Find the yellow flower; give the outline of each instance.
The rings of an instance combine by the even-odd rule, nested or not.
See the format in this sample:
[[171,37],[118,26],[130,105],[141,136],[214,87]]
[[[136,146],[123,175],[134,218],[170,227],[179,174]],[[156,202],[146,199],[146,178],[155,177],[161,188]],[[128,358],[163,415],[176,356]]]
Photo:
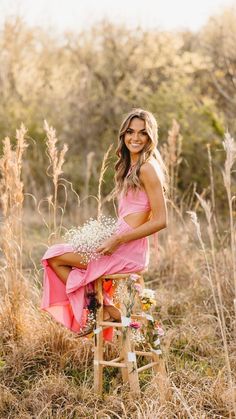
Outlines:
[[150,310],[148,309],[152,306],[148,303],[146,303],[142,305],[143,310],[145,311]]

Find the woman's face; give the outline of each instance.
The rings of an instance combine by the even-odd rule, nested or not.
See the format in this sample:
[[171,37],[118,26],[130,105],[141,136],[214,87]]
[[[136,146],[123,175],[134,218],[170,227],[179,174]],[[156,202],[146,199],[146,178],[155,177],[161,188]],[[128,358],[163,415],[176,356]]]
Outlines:
[[143,149],[148,142],[149,138],[147,132],[145,128],[145,121],[137,117],[134,117],[131,121],[128,128],[127,129],[124,136],[124,141],[127,148],[130,152],[131,157],[135,160],[138,158],[138,155]]

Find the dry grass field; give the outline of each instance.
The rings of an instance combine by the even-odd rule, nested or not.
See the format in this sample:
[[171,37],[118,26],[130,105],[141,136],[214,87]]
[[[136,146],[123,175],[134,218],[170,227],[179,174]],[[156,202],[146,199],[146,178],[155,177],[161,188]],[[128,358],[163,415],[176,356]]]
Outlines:
[[[63,164],[66,157],[66,145],[62,150],[58,149],[55,131],[45,123],[47,151],[49,159],[48,182],[52,184],[53,194],[40,203],[23,186],[24,154],[28,144],[26,131],[23,125],[17,132],[15,143],[6,137],[0,162],[1,240],[0,323],[0,417],[21,419],[36,418],[115,418],[149,419],[166,418],[234,418],[236,414],[235,388],[236,360],[235,332],[236,326],[235,195],[235,185],[232,180],[236,157],[236,143],[228,133],[222,141],[222,147],[225,151],[225,164],[221,169],[225,195],[221,198],[228,201],[228,214],[221,216],[217,209],[210,146],[208,150],[209,170],[209,188],[200,195],[191,190],[183,196],[176,196],[176,188],[181,151],[178,127],[176,122],[169,133],[168,141],[162,151],[169,169],[171,187],[168,201],[169,217],[168,228],[159,234],[159,249],[158,258],[152,251],[150,268],[145,277],[146,285],[155,290],[161,319],[165,332],[162,346],[166,362],[172,397],[161,406],[157,389],[149,372],[144,371],[140,376],[142,398],[132,398],[127,388],[121,384],[120,374],[115,369],[105,373],[104,397],[93,395],[93,341],[79,338],[74,334],[59,325],[40,309],[42,282],[42,270],[39,259],[49,244],[60,239],[65,226],[77,222],[75,214],[80,212],[79,197],[73,198],[79,204],[71,211],[61,203],[61,190],[66,191],[65,195],[69,201],[74,188],[63,177]],[[104,159],[99,183],[98,208],[100,212],[102,200],[102,178],[106,168],[107,154]],[[106,350],[115,352],[115,345],[109,344]]]

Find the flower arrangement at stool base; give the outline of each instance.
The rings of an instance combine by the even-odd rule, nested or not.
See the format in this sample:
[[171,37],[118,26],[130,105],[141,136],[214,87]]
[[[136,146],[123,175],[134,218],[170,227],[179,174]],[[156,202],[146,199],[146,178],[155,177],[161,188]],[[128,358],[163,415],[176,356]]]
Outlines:
[[[131,273],[126,281],[117,280],[113,280],[115,289],[113,298],[115,306],[119,306],[121,300],[125,308],[125,312],[122,316],[123,332],[124,338],[127,331],[127,327],[129,327],[131,331],[131,340],[135,347],[139,349],[149,349],[159,355],[162,355],[161,344],[161,340],[164,335],[164,331],[162,326],[160,320],[156,319],[157,315],[157,304],[155,298],[155,291],[142,287],[139,282],[139,275]],[[87,300],[87,320],[85,328],[81,330],[81,335],[88,335],[92,334],[96,327],[96,323],[95,319],[97,310],[100,306],[98,302],[94,290],[88,288],[86,292]],[[131,319],[133,309],[136,303],[139,307],[139,311],[138,312],[142,319],[142,321],[136,321]]]
[[[98,302],[102,304],[104,296],[103,291],[103,287],[107,281],[110,281],[109,286],[105,287],[112,299],[110,300],[120,311],[122,319],[118,322],[103,321],[103,309],[102,305],[97,311],[96,320],[96,330],[94,330],[94,392],[101,395],[103,391],[103,372],[104,368],[119,368],[121,371],[121,376],[123,383],[128,384],[132,395],[136,397],[141,395],[141,390],[139,378],[139,374],[147,370],[151,370],[152,374],[152,382],[156,386],[160,399],[160,404],[165,403],[169,395],[169,382],[166,368],[165,357],[165,352],[161,353],[160,344],[161,338],[164,334],[160,321],[156,319],[156,303],[155,296],[152,290],[145,289],[143,282],[143,271],[134,273],[120,273],[101,276],[96,283],[95,289],[97,293]],[[110,328],[115,332],[115,353],[110,353],[110,351],[104,351],[105,345],[104,332]]]
[[[126,281],[117,281],[115,294],[114,295],[114,300],[118,305],[121,300],[126,312],[124,316],[122,316],[122,321],[123,325],[131,329],[131,338],[134,346],[143,349],[148,349],[159,355],[162,355],[161,344],[161,340],[164,335],[164,331],[159,319],[156,319],[158,313],[157,308],[157,303],[155,297],[155,291],[147,288],[143,288],[139,282],[139,275],[132,273]],[[137,299],[140,307],[139,313],[139,317],[141,317],[142,321],[132,321],[132,310],[135,304],[137,304]],[[123,333],[124,335],[126,333],[126,329],[124,326]]]

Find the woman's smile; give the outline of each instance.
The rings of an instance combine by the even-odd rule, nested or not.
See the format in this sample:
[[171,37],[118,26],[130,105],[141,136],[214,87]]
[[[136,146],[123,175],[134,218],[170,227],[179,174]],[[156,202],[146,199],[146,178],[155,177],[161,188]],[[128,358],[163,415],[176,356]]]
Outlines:
[[131,141],[130,145],[133,147],[138,147],[142,146],[142,144],[136,143],[132,143]]

